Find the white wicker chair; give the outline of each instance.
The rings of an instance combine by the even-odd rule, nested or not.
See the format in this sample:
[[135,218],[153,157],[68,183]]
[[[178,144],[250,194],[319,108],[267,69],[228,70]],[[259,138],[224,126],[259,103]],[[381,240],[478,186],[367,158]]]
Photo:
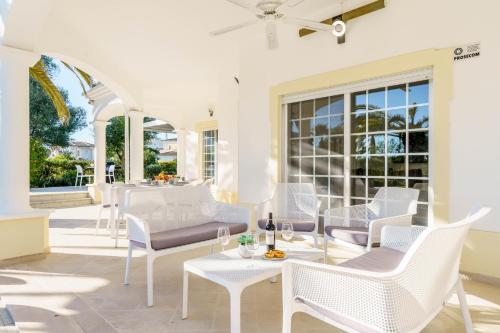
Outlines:
[[363,249],[369,251],[374,243],[379,243],[382,227],[385,225],[411,225],[412,220],[412,216],[416,213],[419,190],[409,188],[389,187],[383,187],[378,190],[373,199],[369,204],[325,210],[324,239],[325,260],[326,260],[328,248],[328,241],[332,240],[347,245],[354,245]]
[[293,223],[295,235],[304,235],[313,237],[316,248],[318,245],[318,225],[320,202],[317,197],[314,185],[309,183],[279,183],[276,187],[275,191],[272,197],[260,204],[257,208],[257,217],[256,232],[259,237],[261,233],[265,233],[265,226],[267,223],[268,213],[272,212],[277,231],[280,231],[282,223]]
[[153,266],[155,258],[198,247],[209,245],[213,246],[217,240],[217,231],[220,226],[229,226],[232,238],[237,237],[248,230],[250,215],[249,209],[216,201],[207,186],[197,186],[160,187],[128,189],[125,194],[125,203],[121,210],[127,220],[129,245],[125,273],[125,285],[127,285],[133,249],[144,249],[147,254],[147,306],[153,306]]
[[442,310],[444,303],[453,293],[457,291],[467,332],[472,333],[473,329],[471,319],[459,274],[459,266],[463,243],[471,224],[489,213],[490,208],[481,208],[460,222],[428,228],[416,227],[387,226],[383,228],[381,247],[336,266],[293,260],[285,262],[283,268],[283,333],[290,333],[292,316],[296,312],[304,312],[348,332],[419,332]]

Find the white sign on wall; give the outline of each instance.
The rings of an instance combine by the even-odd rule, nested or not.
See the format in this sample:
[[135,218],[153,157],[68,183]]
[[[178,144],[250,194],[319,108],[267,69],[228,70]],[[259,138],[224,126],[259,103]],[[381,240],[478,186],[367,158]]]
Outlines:
[[480,43],[473,43],[475,44],[471,44],[457,47],[453,50],[453,53],[454,61],[467,60],[467,59],[476,58],[480,56]]

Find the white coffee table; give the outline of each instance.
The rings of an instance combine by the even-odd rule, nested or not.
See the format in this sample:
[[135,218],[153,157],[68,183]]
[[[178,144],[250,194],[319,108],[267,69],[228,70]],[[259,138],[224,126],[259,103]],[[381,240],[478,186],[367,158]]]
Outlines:
[[[265,246],[261,246],[254,256],[254,260],[241,258],[237,248],[219,253],[190,260],[184,263],[183,286],[183,298],[182,319],[188,318],[188,283],[189,273],[197,275],[223,286],[228,290],[230,297],[230,311],[231,333],[240,333],[240,299],[242,291],[247,287],[254,284],[277,276],[281,274],[282,266],[283,261],[273,261],[265,260],[261,258],[265,251]],[[313,261],[319,260],[323,258],[323,251],[316,248],[308,248],[285,242],[277,241],[277,249],[287,249],[288,258],[299,259]]]

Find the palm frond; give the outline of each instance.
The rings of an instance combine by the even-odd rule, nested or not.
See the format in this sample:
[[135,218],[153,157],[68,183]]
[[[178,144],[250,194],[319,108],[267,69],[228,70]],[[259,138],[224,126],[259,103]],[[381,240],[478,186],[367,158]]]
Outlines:
[[70,114],[67,106],[63,97],[58,89],[48,76],[41,58],[35,65],[29,68],[29,72],[31,77],[36,80],[47,94],[51,100],[62,123],[67,124],[70,118]]
[[[84,82],[80,76],[77,71],[79,69],[77,69],[63,61],[61,61],[62,64],[74,74],[77,78],[81,86],[82,90],[85,96],[87,93],[86,88]],[[85,81],[86,83],[86,80]]]
[[85,81],[89,87],[93,87],[94,86],[94,82],[93,78],[89,74],[82,70],[77,67],[75,67],[76,70],[81,76]]

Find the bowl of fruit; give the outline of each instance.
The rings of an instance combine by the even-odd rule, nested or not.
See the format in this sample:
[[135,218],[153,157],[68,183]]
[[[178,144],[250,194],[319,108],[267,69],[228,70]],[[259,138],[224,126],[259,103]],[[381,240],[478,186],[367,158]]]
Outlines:
[[263,255],[263,259],[268,260],[276,261],[277,260],[283,260],[287,259],[287,256],[285,252],[280,250],[274,249],[270,250],[269,250]]

